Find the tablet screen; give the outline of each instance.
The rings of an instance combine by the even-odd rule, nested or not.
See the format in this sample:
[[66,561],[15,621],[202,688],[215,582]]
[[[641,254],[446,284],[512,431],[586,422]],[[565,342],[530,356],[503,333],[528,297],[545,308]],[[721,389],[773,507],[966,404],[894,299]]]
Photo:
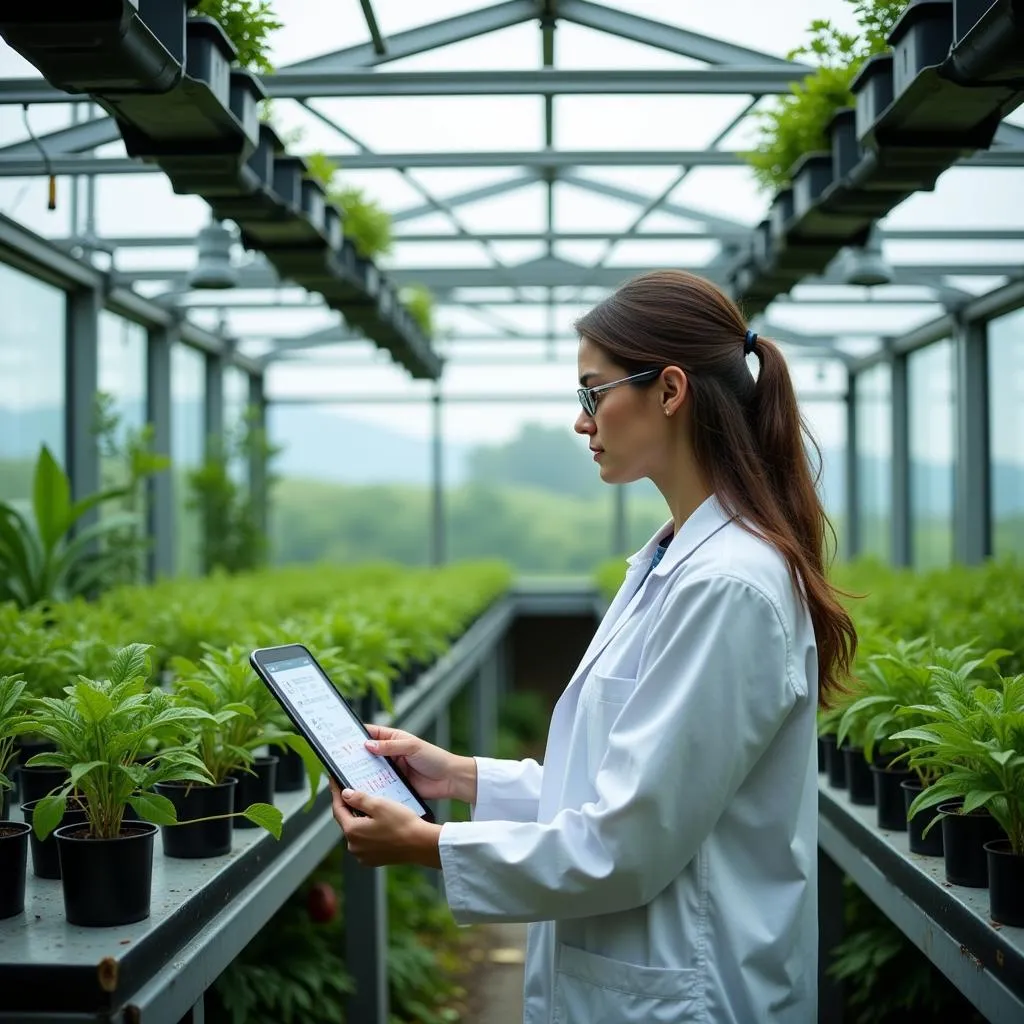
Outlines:
[[407,806],[421,816],[423,812],[419,801],[383,757],[370,753],[365,747],[366,735],[333,686],[308,656],[301,655],[283,660],[262,662],[262,667],[272,679],[299,719],[305,723],[310,736],[315,739],[338,773],[355,790],[391,799]]

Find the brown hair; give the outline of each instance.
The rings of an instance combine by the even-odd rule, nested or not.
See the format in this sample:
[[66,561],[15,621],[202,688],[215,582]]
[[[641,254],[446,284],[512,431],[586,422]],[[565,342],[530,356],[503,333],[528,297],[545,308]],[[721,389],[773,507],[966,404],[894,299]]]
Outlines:
[[[755,382],[744,355],[747,326],[739,308],[710,281],[683,271],[663,270],[634,277],[575,323],[576,330],[603,350],[630,374],[651,367],[679,366],[688,376],[695,455],[722,507],[782,553],[798,593],[802,590],[815,632],[819,663],[818,702],[824,707],[849,675],[857,644],[856,628],[826,577],[826,535],[836,540],[815,488],[821,472],[821,452],[801,416],[785,360],[776,343],[758,336],[754,350],[761,368]],[[818,468],[813,472],[804,437],[816,453]]]

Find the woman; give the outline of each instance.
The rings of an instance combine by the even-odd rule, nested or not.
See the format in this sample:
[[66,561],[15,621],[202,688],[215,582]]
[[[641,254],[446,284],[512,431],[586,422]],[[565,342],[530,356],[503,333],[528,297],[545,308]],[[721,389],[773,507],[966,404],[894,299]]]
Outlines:
[[354,855],[369,865],[412,861],[442,868],[448,901],[458,922],[530,921],[524,1015],[528,1024],[606,1024],[697,1021],[718,1024],[808,1024],[816,1019],[817,929],[816,883],[817,783],[815,712],[848,672],[857,641],[854,628],[823,574],[825,517],[815,490],[790,377],[778,347],[748,331],[738,308],[710,282],[685,273],[661,270],[630,281],[578,321],[581,412],[574,429],[588,438],[603,481],[620,484],[650,477],[667,501],[672,519],[630,561],[625,580],[552,715],[544,764],[458,757],[408,734],[374,726],[371,748],[397,758],[422,796],[465,800],[473,805],[473,821],[430,826],[395,804],[348,791],[335,793],[335,813]]

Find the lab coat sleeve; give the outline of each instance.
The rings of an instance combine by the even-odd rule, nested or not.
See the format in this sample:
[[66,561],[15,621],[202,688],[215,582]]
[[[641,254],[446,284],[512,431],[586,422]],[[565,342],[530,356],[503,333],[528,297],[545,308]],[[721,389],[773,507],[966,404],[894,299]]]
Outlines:
[[473,807],[472,816],[474,821],[501,820],[521,822],[533,822],[537,820],[537,816],[543,769],[534,758],[518,761],[476,757],[477,771],[477,800]]
[[801,696],[793,671],[789,636],[778,604],[753,583],[726,573],[676,582],[644,644],[636,685],[614,722],[595,778],[596,799],[577,809],[561,809],[549,823],[485,821],[444,824],[439,844],[446,891],[453,914],[458,923],[548,920],[612,913],[647,904],[686,867]]

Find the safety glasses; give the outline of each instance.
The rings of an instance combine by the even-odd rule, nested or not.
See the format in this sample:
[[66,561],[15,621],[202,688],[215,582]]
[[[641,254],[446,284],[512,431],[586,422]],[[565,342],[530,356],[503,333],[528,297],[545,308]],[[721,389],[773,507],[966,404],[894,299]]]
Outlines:
[[588,416],[594,417],[596,411],[598,398],[601,393],[626,383],[639,383],[652,381],[660,375],[661,369],[652,368],[615,381],[586,388],[579,388],[577,392],[581,406]]

